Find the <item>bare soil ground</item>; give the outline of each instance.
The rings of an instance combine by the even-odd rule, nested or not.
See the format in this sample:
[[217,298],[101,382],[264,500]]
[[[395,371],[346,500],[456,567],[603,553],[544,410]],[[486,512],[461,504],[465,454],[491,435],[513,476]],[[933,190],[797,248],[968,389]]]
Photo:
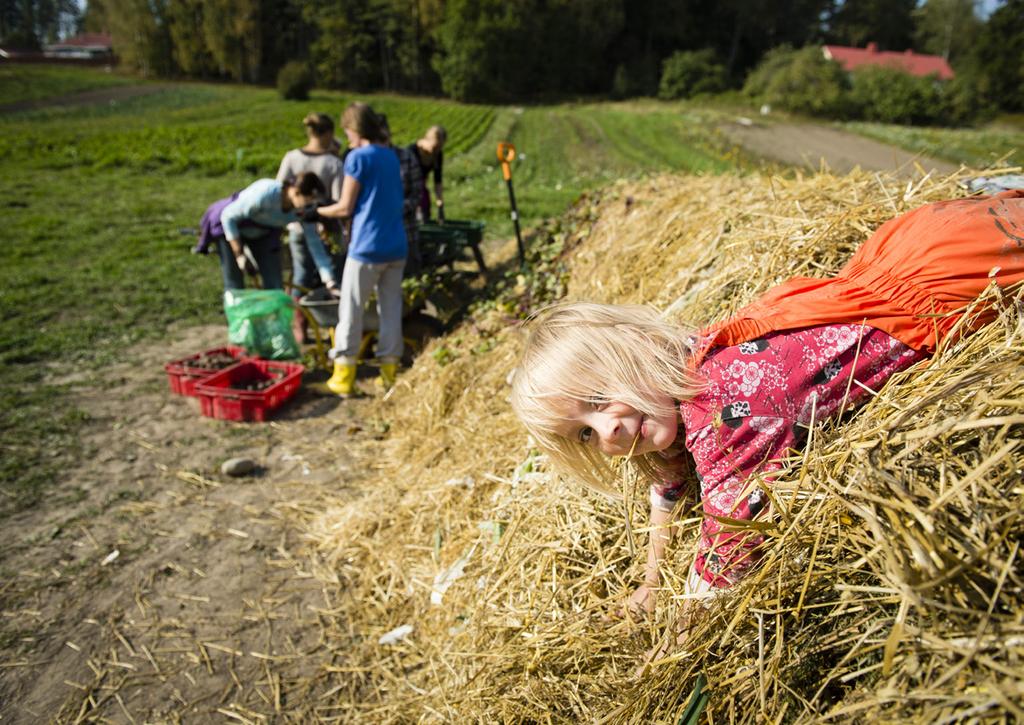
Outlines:
[[[84,439],[87,454],[77,461],[68,460],[66,477],[54,482],[49,500],[6,521],[0,552],[3,576],[0,586],[0,721],[23,723],[101,719],[114,722],[239,720],[264,721],[323,695],[323,665],[331,658],[320,642],[316,611],[327,604],[319,583],[303,570],[295,532],[288,524],[288,508],[314,505],[319,491],[338,491],[357,476],[365,447],[373,445],[375,432],[364,429],[369,400],[345,402],[304,388],[270,424],[227,423],[200,417],[195,399],[171,395],[163,369],[165,361],[223,344],[223,327],[170,330],[165,338],[174,342],[128,351],[120,364],[75,385],[75,403],[91,415]],[[219,474],[222,460],[236,456],[252,457],[261,465],[255,476],[234,479]]]
[[752,153],[799,167],[815,171],[821,169],[823,164],[833,172],[844,174],[858,167],[870,171],[890,171],[909,176],[916,175],[915,164],[944,176],[955,172],[959,167],[948,162],[915,154],[829,126],[807,123],[754,122],[749,125],[737,122],[724,125],[721,129],[737,143]]

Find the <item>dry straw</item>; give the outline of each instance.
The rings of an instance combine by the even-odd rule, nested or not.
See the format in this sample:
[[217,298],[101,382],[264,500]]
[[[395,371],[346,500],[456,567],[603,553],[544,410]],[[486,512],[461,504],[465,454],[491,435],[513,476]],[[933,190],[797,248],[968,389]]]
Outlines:
[[[995,300],[1002,310],[997,322],[893,381],[840,427],[822,428],[773,489],[776,511],[769,552],[754,576],[713,605],[686,645],[637,675],[643,654],[674,622],[699,520],[695,509],[684,515],[654,622],[609,624],[604,618],[639,581],[647,519],[641,490],[627,509],[547,473],[508,408],[506,379],[520,344],[515,327],[497,311],[480,317],[442,342],[455,356],[424,354],[380,412],[392,430],[378,464],[351,494],[302,515],[314,570],[330,597],[317,613],[331,660],[322,673],[329,695],[307,705],[306,717],[341,722],[676,722],[700,673],[708,678],[707,722],[909,721],[952,722],[994,718],[1024,719],[1024,569],[1021,562],[1024,425],[1024,334],[1020,296]],[[665,177],[611,189],[584,215],[571,265],[570,297],[600,301],[652,303],[674,319],[703,323],[721,319],[772,285],[794,275],[825,276],[837,270],[862,240],[888,218],[925,203],[963,195],[954,178],[919,176],[913,183],[858,171],[840,178],[826,173],[805,177]],[[640,550],[631,555],[624,516],[629,516]],[[379,639],[404,624],[413,628],[392,636],[393,645]]]

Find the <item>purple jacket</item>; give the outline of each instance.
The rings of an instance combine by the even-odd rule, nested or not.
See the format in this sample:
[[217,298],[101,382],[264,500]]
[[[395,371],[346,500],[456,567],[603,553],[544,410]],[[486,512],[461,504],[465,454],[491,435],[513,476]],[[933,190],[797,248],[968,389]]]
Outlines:
[[[238,197],[241,190],[228,197],[216,201],[209,206],[201,217],[197,244],[192,251],[197,254],[206,254],[210,251],[210,247],[225,237],[221,219],[221,215],[224,209]],[[268,227],[249,220],[243,220],[240,225],[247,228],[261,229],[265,230],[267,236],[281,232],[276,228]]]

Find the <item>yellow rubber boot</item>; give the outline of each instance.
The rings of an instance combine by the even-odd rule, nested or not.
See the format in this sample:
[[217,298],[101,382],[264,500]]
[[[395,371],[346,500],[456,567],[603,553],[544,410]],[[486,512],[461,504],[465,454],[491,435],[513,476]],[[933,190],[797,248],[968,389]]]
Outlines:
[[380,375],[376,382],[379,387],[386,391],[391,389],[396,383],[398,364],[394,362],[382,362],[380,366]]
[[356,365],[336,361],[334,367],[333,374],[326,384],[327,388],[337,395],[344,397],[348,397],[354,395],[355,391],[356,369]]

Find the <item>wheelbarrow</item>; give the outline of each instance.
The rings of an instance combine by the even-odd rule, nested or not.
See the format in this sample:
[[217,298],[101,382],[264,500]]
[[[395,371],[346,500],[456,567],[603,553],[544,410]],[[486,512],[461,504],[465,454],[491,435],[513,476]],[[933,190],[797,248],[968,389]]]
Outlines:
[[465,251],[470,250],[480,274],[487,274],[487,269],[480,246],[483,238],[484,222],[469,220],[448,220],[438,223],[424,223],[419,226],[420,251],[423,268],[434,269],[444,266],[454,270],[454,263],[466,259]]
[[[403,299],[402,331],[404,344],[402,363],[403,367],[408,367],[430,339],[444,333],[444,323],[432,316],[424,313],[421,307],[411,306]],[[338,323],[338,301],[324,288],[317,288],[303,295],[299,300],[300,308],[306,316],[316,340],[321,340],[321,329],[327,329],[333,345],[334,330]],[[363,312],[363,335],[356,358],[361,361],[371,359],[379,328],[379,318],[375,303],[371,302]],[[322,364],[327,365],[326,355]]]

